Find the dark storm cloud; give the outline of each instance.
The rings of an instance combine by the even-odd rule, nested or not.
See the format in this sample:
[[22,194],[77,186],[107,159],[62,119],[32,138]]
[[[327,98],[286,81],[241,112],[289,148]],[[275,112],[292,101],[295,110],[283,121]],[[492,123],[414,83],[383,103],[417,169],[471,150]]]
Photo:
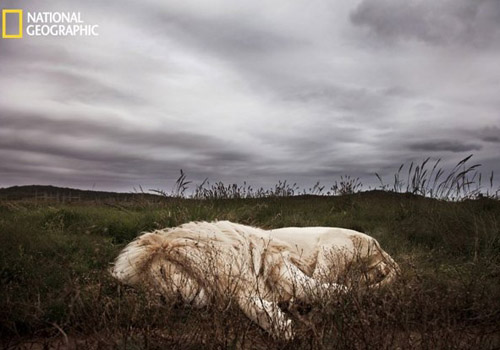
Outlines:
[[103,150],[90,147],[85,148],[69,147],[68,142],[54,141],[47,143],[26,140],[22,141],[17,140],[14,146],[9,138],[1,138],[0,143],[0,156],[3,161],[0,165],[0,172],[4,182],[22,178],[36,179],[36,183],[41,183],[41,179],[47,179],[49,184],[51,179],[56,179],[72,185],[85,184],[104,181],[108,184],[108,188],[117,189],[124,189],[122,185],[127,184],[129,190],[136,186],[157,186],[172,183],[171,179],[177,179],[180,169],[184,169],[188,172],[190,179],[200,181],[212,171],[211,166],[222,163],[233,167],[239,163],[241,156],[238,152],[221,154],[214,152],[199,155],[198,159],[191,156],[186,158],[180,157],[176,159],[160,159],[145,156],[140,152],[135,154],[114,148]]
[[478,131],[477,136],[482,140],[488,142],[496,143],[500,143],[500,127],[492,126],[488,127],[486,127]]
[[456,153],[459,152],[463,152],[478,151],[482,149],[482,146],[478,144],[466,143],[458,141],[440,140],[433,141],[429,140],[410,144],[409,147],[411,150],[428,152],[447,151]]
[[[225,150],[229,143],[211,136],[177,130],[173,132],[153,130],[141,130],[128,128],[117,125],[102,123],[98,124],[83,120],[68,119],[64,120],[52,120],[21,113],[10,112],[0,116],[0,122],[3,131],[8,133],[0,140],[0,149],[16,149],[22,151],[51,154],[63,157],[109,163],[116,161],[132,161],[137,158],[144,157],[142,152],[135,156],[130,150],[120,150],[120,145],[143,146],[149,149],[156,148],[174,152],[177,150],[192,151],[201,158],[211,161],[235,162],[248,160],[250,156],[244,152],[236,150]],[[62,136],[66,139],[70,138],[76,141],[80,139],[84,140],[84,145],[92,146],[94,140],[105,140],[106,144],[116,145],[109,150],[103,149],[92,149],[92,147],[77,147],[64,141],[59,145],[55,138],[49,136]],[[36,132],[38,137],[23,136],[24,132],[26,135],[29,131]],[[137,147],[137,152],[142,151],[141,147]]]
[[109,122],[104,121],[99,123],[92,122],[76,118],[61,120],[48,119],[38,116],[30,115],[22,112],[18,113],[11,111],[0,116],[0,121],[3,129],[11,130],[11,136],[17,138],[22,137],[22,131],[42,131],[48,134],[57,135],[63,135],[73,137],[87,137],[101,139],[119,144],[126,144],[177,148],[190,150],[195,149],[204,150],[218,148],[224,143],[213,136],[206,136],[192,132],[184,132],[177,130],[172,132],[155,130],[142,130],[129,128]]
[[[0,116],[0,160],[0,172],[4,181],[14,178],[19,178],[18,174],[36,174],[37,181],[50,178],[72,180],[69,185],[75,186],[76,179],[84,179],[86,184],[91,180],[112,184],[114,180],[118,183],[129,183],[129,187],[150,183],[165,176],[175,177],[180,168],[189,168],[191,177],[202,178],[213,164],[236,164],[251,160],[251,156],[243,151],[231,150],[227,142],[214,137],[201,135],[193,132],[146,130],[133,129],[110,123],[93,123],[89,121],[76,119],[56,120],[11,111]],[[180,152],[189,152],[189,156],[183,157],[174,156]]]
[[363,0],[351,14],[351,19],[354,24],[367,27],[379,37],[398,40],[414,39],[438,45],[449,44],[469,45],[481,47],[499,46],[500,38],[500,2],[496,0],[456,0],[434,1],[430,0],[418,1],[383,0],[379,1]]

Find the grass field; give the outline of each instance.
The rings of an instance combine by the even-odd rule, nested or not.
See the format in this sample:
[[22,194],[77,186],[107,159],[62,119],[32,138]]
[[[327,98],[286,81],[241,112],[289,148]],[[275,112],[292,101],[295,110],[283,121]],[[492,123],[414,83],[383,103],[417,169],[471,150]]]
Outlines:
[[[500,346],[500,201],[486,198],[450,202],[413,195],[379,191],[372,191],[340,196],[306,196],[203,200],[175,198],[156,200],[137,194],[137,200],[108,201],[104,198],[63,204],[55,201],[7,200],[0,201],[0,324],[3,347],[31,348],[132,349],[229,349],[238,348],[303,349],[492,349]],[[148,296],[148,291],[140,291],[118,284],[109,276],[107,269],[122,247],[143,231],[178,225],[188,221],[224,219],[265,228],[289,226],[334,226],[354,229],[373,235],[402,267],[403,275],[397,284],[386,290],[350,294],[314,307],[295,321],[298,337],[290,343],[273,340],[231,305],[214,305],[201,310],[194,310],[174,304],[168,305]]]

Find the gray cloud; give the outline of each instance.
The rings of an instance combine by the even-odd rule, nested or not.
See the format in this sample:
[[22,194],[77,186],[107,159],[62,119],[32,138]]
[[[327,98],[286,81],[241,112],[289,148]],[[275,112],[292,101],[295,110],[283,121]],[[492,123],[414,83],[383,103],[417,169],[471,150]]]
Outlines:
[[[43,132],[42,136],[57,135],[62,135],[77,138],[95,138],[118,144],[128,144],[136,146],[163,147],[168,148],[190,150],[199,150],[203,151],[224,148],[226,147],[227,143],[212,136],[189,131],[183,131],[179,130],[171,131],[167,130],[143,129],[132,128],[125,125],[115,125],[113,121],[107,122],[105,121],[98,123],[81,119],[77,116],[73,118],[66,118],[61,120],[55,119],[49,119],[21,112],[10,111],[0,116],[0,123],[2,123],[2,129],[9,131],[11,136],[17,138],[23,138],[22,134],[30,131]],[[49,138],[40,137],[41,144]]]
[[500,143],[500,127],[492,126],[488,127],[486,127],[478,131],[478,137],[482,140],[488,142],[496,143]]
[[437,45],[449,44],[468,45],[483,47],[498,46],[500,39],[500,3],[495,0],[480,0],[476,1],[460,0],[433,1],[429,0],[423,1],[409,1],[403,2],[395,0],[370,1],[366,0],[361,2],[351,15],[352,22],[357,25],[367,27],[379,37],[391,40],[399,40],[414,39]]
[[456,153],[461,152],[480,151],[482,148],[482,146],[478,144],[459,142],[461,141],[438,140],[434,141],[430,140],[410,144],[409,147],[411,150],[418,151],[430,152],[443,151],[448,151]]
[[[92,178],[112,183],[112,179],[141,184],[141,180],[161,179],[165,173],[175,177],[180,168],[189,168],[191,176],[200,178],[215,165],[233,165],[249,161],[253,158],[249,153],[230,148],[228,141],[192,132],[148,130],[133,129],[108,123],[94,123],[79,119],[51,120],[42,117],[12,112],[0,116],[0,123],[3,127],[0,131],[0,157],[3,161],[0,167],[0,172],[9,175],[23,173],[35,173],[43,178],[70,176],[80,178],[87,174]],[[185,157],[179,156],[179,152],[190,154]]]
[[289,48],[299,45],[300,41],[283,33],[275,32],[266,29],[262,22],[256,23],[249,21],[242,21],[241,18],[235,17],[219,16],[215,18],[193,13],[173,13],[170,11],[157,12],[156,19],[159,25],[166,27],[171,32],[175,35],[179,35],[184,40],[192,41],[192,44],[204,50],[213,51],[217,51],[223,54],[238,55],[242,56],[254,53],[258,53],[260,55],[264,53],[271,53]]

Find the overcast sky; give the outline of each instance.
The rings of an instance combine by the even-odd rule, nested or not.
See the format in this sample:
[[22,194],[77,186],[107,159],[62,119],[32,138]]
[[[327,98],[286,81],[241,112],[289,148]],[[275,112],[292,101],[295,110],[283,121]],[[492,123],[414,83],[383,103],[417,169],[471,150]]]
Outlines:
[[207,177],[212,181],[241,182],[267,186],[282,178],[306,187],[318,180],[330,184],[342,174],[362,177],[364,184],[377,183],[373,173],[393,174],[401,163],[432,157],[451,165],[472,153],[474,162],[483,163],[483,173],[500,170],[500,0],[357,0],[250,1],[216,0],[209,1],[111,0],[49,1],[4,0],[1,8],[22,8],[26,11],[80,11],[85,22],[99,24],[100,37],[25,37],[20,40],[0,39],[0,186],[39,184],[126,191],[138,186],[170,189],[181,167],[195,183]]

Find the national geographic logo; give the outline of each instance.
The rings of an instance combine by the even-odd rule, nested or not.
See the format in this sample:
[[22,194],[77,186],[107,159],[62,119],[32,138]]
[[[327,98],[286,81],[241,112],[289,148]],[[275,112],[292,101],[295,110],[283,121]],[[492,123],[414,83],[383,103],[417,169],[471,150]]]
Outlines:
[[99,36],[99,25],[95,24],[89,24],[84,21],[80,12],[25,12],[21,9],[2,9],[2,38],[7,39],[18,39],[23,38],[23,34],[26,36],[40,36],[45,37],[50,36],[54,37],[69,36]]
[[[9,39],[17,39],[23,37],[23,9],[2,9],[2,38]],[[9,21],[13,20],[17,20],[18,24],[16,27],[18,28],[17,33],[9,33],[7,29],[7,19],[9,16]]]

